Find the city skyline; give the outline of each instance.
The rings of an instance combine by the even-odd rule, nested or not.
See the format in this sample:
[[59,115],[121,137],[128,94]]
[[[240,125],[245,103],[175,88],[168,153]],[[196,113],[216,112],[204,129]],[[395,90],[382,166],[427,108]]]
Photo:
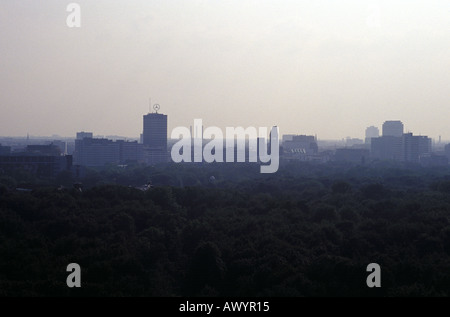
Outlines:
[[348,136],[364,139],[365,128],[375,125],[380,129],[384,120],[402,120],[406,130],[434,138],[450,139],[450,127],[447,122],[448,108],[450,25],[448,14],[450,7],[449,1],[348,1],[342,2],[248,1],[212,2],[207,1],[163,2],[130,1],[126,2],[80,1],[82,23],[79,29],[68,28],[66,24],[68,2],[48,0],[38,2],[26,0],[19,2],[5,0],[0,3],[0,136],[51,135],[55,133],[68,137],[82,130],[102,135],[115,134],[131,138],[140,138],[139,118],[148,110],[148,98],[162,106],[161,111],[169,116],[168,130],[188,125],[196,118],[202,118],[206,126],[279,126],[281,134],[296,134],[317,135],[322,140],[339,140]]
[[[25,139],[23,138],[38,139],[77,139],[79,134],[90,134],[90,138],[96,138],[116,140],[125,140],[140,141],[141,144],[143,135],[141,130],[140,136],[127,136],[115,134],[111,130],[109,134],[101,134],[91,131],[90,132],[78,130],[75,134],[70,136],[65,136],[54,133],[50,135],[15,135],[17,136],[0,135],[0,138],[8,138]],[[340,138],[332,138],[328,139],[322,138],[315,133],[309,134],[299,130],[292,133],[281,133],[280,130],[279,139],[284,139],[284,136],[289,136],[314,135],[318,140],[327,141],[340,141],[344,142],[350,140],[359,140],[366,143],[367,135],[367,129],[374,128],[381,130],[384,124],[392,122],[399,122],[404,123],[400,120],[386,120],[378,126],[371,125],[365,128],[360,135],[354,136],[348,136]],[[406,134],[415,132],[419,136],[428,136],[432,140],[441,143],[450,142],[450,139],[443,138],[441,134],[438,137],[434,138],[422,133],[417,133],[413,130],[405,128],[403,132]],[[170,137],[172,131],[168,131],[167,136],[167,140],[178,140]],[[153,113],[149,112],[143,116],[146,117]],[[187,124],[184,128],[190,128],[192,125]],[[169,115],[161,114],[167,117]],[[218,126],[210,126],[214,128]],[[196,120],[202,120],[201,118]],[[354,137],[354,139],[349,138]]]

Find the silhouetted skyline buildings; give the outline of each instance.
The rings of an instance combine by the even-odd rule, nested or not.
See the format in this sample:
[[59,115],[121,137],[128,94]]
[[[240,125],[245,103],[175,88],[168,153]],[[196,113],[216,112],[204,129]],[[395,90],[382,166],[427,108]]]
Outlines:
[[150,113],[143,116],[143,125],[142,142],[119,140],[112,140],[104,138],[94,138],[92,132],[78,132],[76,135],[74,157],[74,161],[76,165],[91,167],[99,167],[111,164],[125,164],[134,162],[147,164],[168,163],[167,132],[167,115],[156,113]]
[[168,161],[167,145],[168,137],[168,115],[161,114],[157,113],[149,113],[143,116],[143,134],[142,140],[144,147],[145,158],[146,158],[148,164],[164,163]]
[[47,145],[29,145],[21,151],[11,152],[10,147],[5,147],[0,145],[0,173],[5,170],[23,170],[38,177],[47,178],[55,178],[60,173],[64,171],[72,171],[72,167],[73,163],[72,159],[72,155],[64,155],[59,146],[52,143]]
[[[376,160],[391,160],[402,162],[422,163],[426,165],[446,165],[450,156],[450,144],[437,153],[432,153],[432,140],[426,136],[418,136],[411,133],[404,133],[404,124],[398,120],[390,120],[382,123],[382,136],[379,135],[379,128],[375,126],[366,127],[364,140],[349,137],[343,141],[343,147],[321,147],[317,136],[307,135],[284,134],[281,138],[280,161],[312,161],[316,162],[339,161],[345,161],[364,164]],[[73,162],[74,166],[101,167],[109,165],[123,165],[134,163],[151,165],[170,162],[170,148],[168,144],[168,116],[157,112],[143,115],[141,142],[122,140],[113,140],[101,137],[94,137],[93,132],[77,132],[73,147],[66,142],[55,140],[49,145],[28,145],[30,138],[26,139],[26,149],[22,151],[10,146],[0,146],[0,157],[16,156],[15,159],[3,159],[3,167],[23,167],[27,160],[18,158],[20,156],[51,156],[56,157],[73,155]],[[250,152],[249,142],[246,142],[246,162]],[[52,170],[59,170],[62,165],[58,163],[57,168]],[[54,175],[54,172],[48,172],[47,175]],[[67,162],[72,163],[72,157]],[[43,161],[51,162],[47,158]],[[176,141],[172,139],[171,144]]]
[[92,133],[80,133],[76,134],[84,137],[75,141],[74,164],[82,166],[95,167],[99,167],[111,164],[124,164],[128,162],[144,162],[143,146],[136,141],[112,140],[101,138],[92,138]]
[[366,128],[365,135],[365,142],[366,144],[370,144],[371,142],[371,138],[378,138],[379,136],[379,131],[378,127],[373,126],[369,126],[371,127]]
[[386,121],[383,123],[382,130],[382,136],[388,136],[401,137],[403,134],[404,130],[404,126],[402,122],[397,120],[398,121]]

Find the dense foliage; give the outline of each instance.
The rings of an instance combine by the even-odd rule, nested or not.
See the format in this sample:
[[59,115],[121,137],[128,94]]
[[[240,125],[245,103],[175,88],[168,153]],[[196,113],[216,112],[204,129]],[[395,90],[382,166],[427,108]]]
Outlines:
[[[83,181],[84,187],[82,192],[67,186],[74,181],[70,175],[60,175],[55,184],[65,184],[66,188],[53,186],[39,187],[28,193],[14,190],[21,180],[9,175],[0,175],[0,296],[330,296],[450,296],[450,170],[400,166],[393,164],[374,164],[369,166],[293,163],[283,165],[277,174],[261,175],[256,165],[173,165],[150,167],[111,168],[103,171],[88,171]],[[68,263],[79,263],[82,269],[82,288],[69,289],[66,284]],[[382,288],[374,289],[366,287],[367,265],[375,262],[381,265]],[[146,191],[135,188],[152,180],[153,187]]]

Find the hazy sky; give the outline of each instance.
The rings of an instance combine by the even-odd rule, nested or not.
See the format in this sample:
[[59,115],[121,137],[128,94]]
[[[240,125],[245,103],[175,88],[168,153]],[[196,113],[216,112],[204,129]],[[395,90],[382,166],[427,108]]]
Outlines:
[[[161,106],[161,112],[169,115],[169,135],[174,126],[192,126],[194,118],[202,118],[205,126],[279,126],[280,133],[317,134],[320,139],[339,139],[348,136],[363,138],[366,126],[380,126],[386,120],[402,120],[408,130],[417,134],[450,139],[450,0],[361,1],[327,0],[103,0],[74,1],[53,0],[0,0],[0,136],[53,135],[74,136],[77,131],[91,131],[95,134],[138,137],[142,129],[142,115],[148,112],[149,97]],[[68,28],[66,7],[72,1],[81,5],[81,28]]]

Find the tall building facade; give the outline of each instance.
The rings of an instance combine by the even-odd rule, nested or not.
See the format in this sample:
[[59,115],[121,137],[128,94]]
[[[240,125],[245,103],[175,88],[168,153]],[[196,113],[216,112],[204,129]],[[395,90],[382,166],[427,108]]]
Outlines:
[[120,162],[119,153],[119,145],[111,140],[105,139],[89,138],[85,138],[81,140],[76,140],[75,146],[74,159],[76,165],[86,166],[93,167],[100,167],[109,164],[117,164]]
[[425,136],[415,136],[411,133],[403,134],[402,141],[402,148],[403,156],[402,160],[408,162],[419,162],[421,155],[427,155],[431,154],[431,148],[432,144],[431,139]]
[[63,155],[61,150],[58,146],[51,143],[52,144],[44,145],[28,145],[26,148],[26,153],[30,154],[39,155],[48,155],[59,156]]
[[76,134],[76,138],[77,140],[81,140],[85,138],[93,138],[93,133],[91,132],[79,132]]
[[310,160],[312,156],[318,155],[318,147],[317,140],[315,136],[300,135],[283,135],[282,141],[283,139],[282,145],[283,151],[282,153],[284,158],[290,160]]
[[1,151],[2,147],[0,145],[0,171],[5,170],[25,170],[38,177],[43,178],[53,178],[63,171],[71,171],[72,165],[72,155],[62,155],[60,148],[53,144],[49,144],[47,145],[29,145],[22,151],[17,151],[13,152],[9,151]]
[[148,164],[162,163],[166,163],[168,161],[167,142],[168,138],[167,133],[167,129],[168,123],[167,115],[156,113],[150,113],[143,116],[143,135],[142,139],[144,147],[144,153]]
[[379,136],[379,131],[378,127],[372,126],[368,127],[367,126],[365,133],[365,143],[367,144],[371,144],[371,139],[374,138],[378,138]]
[[414,162],[418,163],[420,161],[420,157],[424,155],[430,155],[431,151],[431,139],[425,136],[415,136],[410,132],[399,137],[393,136],[384,136],[377,138],[373,138],[371,144],[371,154],[372,158],[384,160],[393,160],[407,162]]
[[446,144],[445,147],[445,154],[450,160],[450,144]]
[[382,130],[382,136],[402,137],[404,129],[404,124],[400,121],[386,121],[383,123]]
[[144,162],[143,150],[143,146],[136,141],[132,142],[129,142],[121,140],[115,141],[107,139],[102,139],[87,137],[75,140],[74,162],[76,165],[92,167],[101,167],[110,164],[119,164],[131,162]]
[[377,138],[372,138],[371,143],[371,154],[372,158],[383,160],[392,160],[401,161],[403,156],[402,153],[402,137],[388,136],[384,136]]

